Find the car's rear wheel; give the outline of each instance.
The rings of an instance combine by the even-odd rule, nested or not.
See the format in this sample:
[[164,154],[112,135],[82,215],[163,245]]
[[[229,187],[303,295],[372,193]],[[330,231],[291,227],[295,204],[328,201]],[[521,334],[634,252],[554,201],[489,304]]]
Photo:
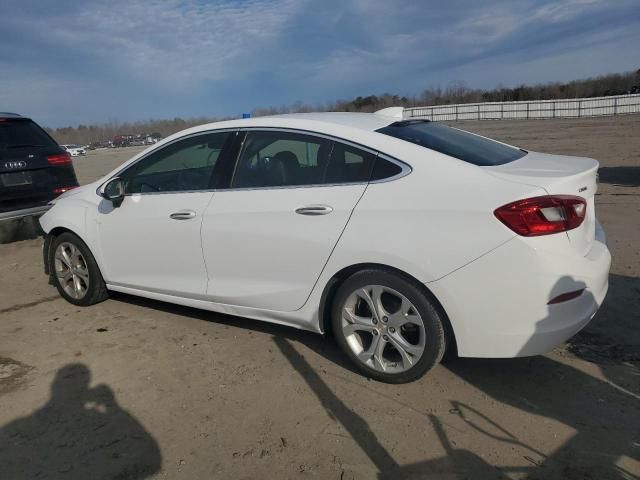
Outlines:
[[61,296],[71,303],[77,305],[86,306],[98,303],[108,298],[108,291],[94,258],[86,244],[77,236],[69,232],[65,232],[58,236],[52,241],[49,259],[49,267],[56,287]]
[[364,374],[377,380],[390,383],[405,383],[421,377],[442,359],[445,349],[445,333],[441,316],[434,304],[417,283],[402,275],[386,270],[363,270],[349,277],[339,288],[334,298],[332,314],[332,329],[337,342],[341,348]]

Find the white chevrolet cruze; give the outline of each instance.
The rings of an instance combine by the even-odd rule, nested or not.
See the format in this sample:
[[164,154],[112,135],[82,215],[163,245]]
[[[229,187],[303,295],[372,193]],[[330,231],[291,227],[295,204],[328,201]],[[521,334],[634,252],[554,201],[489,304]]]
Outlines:
[[416,379],[438,363],[448,348],[465,357],[515,357],[545,353],[583,328],[594,315],[607,293],[610,256],[594,207],[598,161],[530,152],[440,124],[421,120],[403,120],[399,111],[387,110],[372,114],[338,113],[298,114],[228,121],[186,129],[145,150],[102,179],[63,194],[40,220],[47,235],[44,248],[46,271],[63,297],[75,305],[92,305],[107,298],[109,290],[331,334],[342,349],[365,375],[383,381],[400,383]]

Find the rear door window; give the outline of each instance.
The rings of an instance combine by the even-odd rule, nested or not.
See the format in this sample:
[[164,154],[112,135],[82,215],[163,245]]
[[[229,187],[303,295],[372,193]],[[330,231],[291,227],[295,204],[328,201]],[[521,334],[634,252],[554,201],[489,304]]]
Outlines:
[[313,135],[286,131],[248,131],[237,164],[231,188],[257,188],[291,186],[313,186],[363,183],[392,177],[402,172],[402,168],[394,163],[377,157],[377,154],[352,145]]
[[238,162],[232,185],[235,188],[251,188],[317,185],[323,183],[324,174],[332,142],[323,138],[302,134],[278,131],[251,131],[247,133]]
[[419,120],[396,122],[376,131],[450,156],[469,163],[480,166],[495,166],[511,162],[523,157],[527,152],[523,150],[513,147],[457,129],[449,127],[441,123]]

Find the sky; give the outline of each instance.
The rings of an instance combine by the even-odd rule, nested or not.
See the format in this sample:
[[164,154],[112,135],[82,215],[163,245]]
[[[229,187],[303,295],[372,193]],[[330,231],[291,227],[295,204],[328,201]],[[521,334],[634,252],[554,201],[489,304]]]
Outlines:
[[417,95],[428,87],[458,81],[480,88],[567,80],[640,69],[640,0],[450,0],[446,1],[379,0],[0,0],[0,111],[12,111],[30,116],[44,126],[57,127],[70,125],[151,119],[238,116],[255,108],[288,104],[300,101],[313,104],[387,92],[402,95]]

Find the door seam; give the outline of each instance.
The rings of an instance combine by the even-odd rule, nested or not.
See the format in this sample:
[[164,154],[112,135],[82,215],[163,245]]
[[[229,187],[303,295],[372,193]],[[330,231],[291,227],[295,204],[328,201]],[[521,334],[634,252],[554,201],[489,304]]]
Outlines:
[[362,193],[358,199],[355,203],[342,230],[329,254],[325,263],[322,268],[307,297],[303,303],[299,308],[293,311],[299,311],[305,307],[316,288],[320,279],[322,276],[334,252],[348,226],[353,215],[357,207],[364,196],[366,192],[369,187],[370,183],[367,183]]
[[203,210],[201,217],[199,232],[200,243],[202,259],[204,265],[206,276],[206,280],[204,294],[206,296],[208,295],[209,273],[205,255],[204,251],[203,238],[202,232],[204,223],[205,216],[215,196],[215,192],[212,192],[211,196],[208,203]]

